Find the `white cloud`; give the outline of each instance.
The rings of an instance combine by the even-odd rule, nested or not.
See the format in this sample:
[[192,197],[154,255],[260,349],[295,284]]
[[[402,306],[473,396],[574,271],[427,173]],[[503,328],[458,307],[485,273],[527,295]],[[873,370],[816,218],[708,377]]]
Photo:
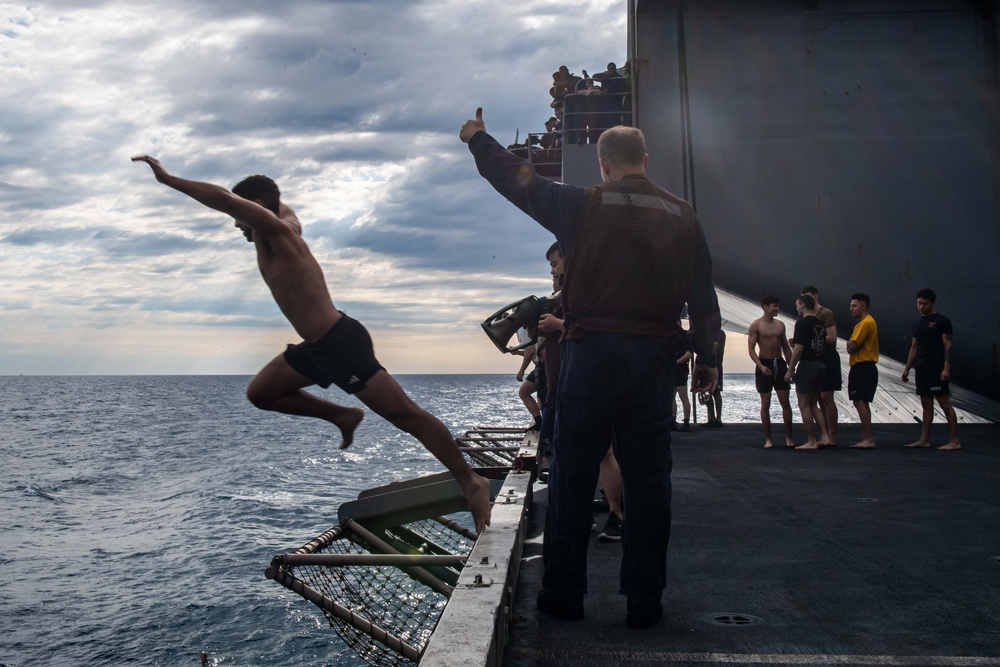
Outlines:
[[253,372],[295,338],[257,275],[252,249],[226,219],[155,183],[145,165],[131,164],[129,156],[149,151],[179,175],[229,186],[251,172],[274,176],[305,224],[305,235],[323,266],[336,304],[368,323],[383,361],[394,372],[484,372],[512,369],[516,365],[495,352],[476,324],[494,309],[526,294],[547,292],[547,233],[496,195],[480,178],[457,132],[477,106],[483,105],[489,129],[502,143],[541,127],[548,114],[550,74],[561,64],[598,71],[625,52],[625,1],[591,0],[572,6],[554,2],[349,2],[298,0],[283,3],[182,0],[167,7],[138,1],[50,1],[36,5],[0,4],[0,75],[4,80],[0,165],[0,373],[92,373]]

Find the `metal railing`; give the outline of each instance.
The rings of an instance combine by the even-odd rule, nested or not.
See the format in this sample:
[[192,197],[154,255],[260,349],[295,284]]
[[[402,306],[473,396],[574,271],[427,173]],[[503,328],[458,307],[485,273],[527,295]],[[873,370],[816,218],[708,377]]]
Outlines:
[[572,94],[563,97],[564,109],[563,129],[549,132],[528,134],[525,143],[518,143],[508,146],[508,150],[530,163],[539,175],[561,180],[563,170],[563,145],[568,144],[595,144],[604,130],[620,125],[632,126],[632,93],[599,93],[590,95]]

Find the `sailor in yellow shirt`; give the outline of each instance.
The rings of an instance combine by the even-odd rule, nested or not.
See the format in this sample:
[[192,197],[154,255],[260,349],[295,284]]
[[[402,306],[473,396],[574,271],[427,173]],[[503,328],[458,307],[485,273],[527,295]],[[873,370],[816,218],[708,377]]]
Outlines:
[[858,321],[847,344],[850,366],[848,382],[848,393],[857,411],[862,425],[863,435],[862,439],[850,448],[866,449],[875,447],[872,429],[870,404],[873,400],[878,383],[877,363],[879,358],[879,350],[877,326],[875,320],[869,313],[870,297],[863,293],[856,293],[851,297],[850,310],[853,317]]

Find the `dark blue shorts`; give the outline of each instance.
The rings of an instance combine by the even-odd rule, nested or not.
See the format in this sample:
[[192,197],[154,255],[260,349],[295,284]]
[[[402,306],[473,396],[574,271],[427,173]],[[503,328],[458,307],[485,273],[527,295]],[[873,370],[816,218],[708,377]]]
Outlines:
[[850,400],[854,401],[859,400],[869,403],[873,401],[878,383],[878,370],[875,362],[860,362],[850,368],[848,380],[848,393]]
[[283,357],[294,370],[325,389],[333,383],[349,394],[354,394],[364,389],[366,381],[380,370],[384,370],[374,355],[372,339],[362,324],[345,315],[317,341],[288,345]]
[[916,392],[918,396],[950,396],[950,391],[949,381],[942,381],[939,376],[943,370],[943,363],[940,364],[922,365],[915,366],[915,380]]

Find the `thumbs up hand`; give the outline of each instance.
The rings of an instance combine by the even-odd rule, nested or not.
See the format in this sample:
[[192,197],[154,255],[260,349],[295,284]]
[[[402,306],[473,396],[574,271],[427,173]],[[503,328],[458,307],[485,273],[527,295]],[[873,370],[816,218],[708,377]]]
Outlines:
[[475,134],[481,130],[485,131],[485,126],[482,115],[482,109],[480,106],[476,111],[476,118],[474,119],[467,120],[460,131],[460,138],[464,143],[468,143]]

